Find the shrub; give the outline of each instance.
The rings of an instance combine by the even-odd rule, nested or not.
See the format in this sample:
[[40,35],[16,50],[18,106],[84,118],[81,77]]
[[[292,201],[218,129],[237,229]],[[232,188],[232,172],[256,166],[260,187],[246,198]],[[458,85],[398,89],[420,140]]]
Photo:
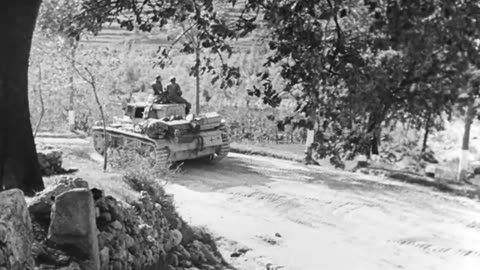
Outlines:
[[165,166],[157,163],[154,157],[152,157],[147,153],[143,154],[138,152],[137,150],[129,149],[118,149],[110,152],[109,161],[111,168],[121,171],[124,182],[137,192],[146,191],[152,195],[158,195],[159,190],[164,190],[161,187],[165,185],[177,171],[179,169],[170,169],[171,166]]

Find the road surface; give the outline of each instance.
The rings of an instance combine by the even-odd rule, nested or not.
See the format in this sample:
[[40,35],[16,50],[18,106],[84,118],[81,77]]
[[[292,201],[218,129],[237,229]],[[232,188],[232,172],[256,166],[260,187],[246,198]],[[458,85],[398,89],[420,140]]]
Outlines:
[[[292,270],[347,269],[420,269],[480,269],[480,203],[472,200],[439,193],[427,188],[391,181],[381,178],[300,165],[296,163],[261,157],[231,154],[224,162],[213,167],[193,161],[184,165],[182,174],[177,176],[167,187],[167,191],[173,194],[180,213],[190,224],[205,226],[219,237],[219,243],[227,260],[240,269],[265,269],[266,262]],[[245,254],[233,259],[228,254],[242,248],[252,249]]]
[[[223,162],[213,165],[197,162],[188,162],[184,164],[180,173],[170,180],[165,190],[173,194],[179,212],[191,225],[206,226],[214,235],[225,259],[238,269],[266,269],[267,262],[286,270],[359,269],[377,270],[394,269],[463,269],[480,269],[480,202],[441,193],[428,188],[388,180],[383,178],[343,172],[264,157],[240,155],[231,153]],[[66,155],[67,162],[80,168],[79,175],[88,179],[101,177],[100,165],[93,166],[88,162],[100,162],[101,158],[91,153],[93,159],[81,161],[82,154]],[[74,144],[92,148],[87,141],[46,139],[47,143],[68,146]]]

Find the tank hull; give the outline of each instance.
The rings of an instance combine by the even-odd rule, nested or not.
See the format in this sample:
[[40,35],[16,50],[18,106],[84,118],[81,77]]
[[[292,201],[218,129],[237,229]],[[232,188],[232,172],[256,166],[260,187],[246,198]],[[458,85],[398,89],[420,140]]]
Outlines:
[[111,127],[107,127],[105,132],[103,126],[97,126],[92,128],[93,142],[95,150],[99,153],[103,155],[104,147],[104,135],[106,132],[108,149],[133,149],[143,153],[155,153],[157,162],[166,164],[179,161],[197,159],[207,159],[211,161],[218,161],[226,157],[229,151],[229,138],[225,131],[220,129],[205,131],[201,131],[196,134],[188,134],[182,137],[174,137],[157,139],[153,139],[147,136],[120,128]]

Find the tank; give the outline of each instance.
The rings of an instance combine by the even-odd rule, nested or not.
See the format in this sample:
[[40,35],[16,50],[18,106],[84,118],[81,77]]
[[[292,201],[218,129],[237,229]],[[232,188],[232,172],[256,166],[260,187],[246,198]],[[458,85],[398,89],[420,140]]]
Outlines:
[[104,132],[103,124],[98,123],[92,128],[94,149],[100,154],[104,155],[105,132],[107,139],[108,149],[131,149],[154,158],[157,164],[163,167],[174,162],[195,159],[202,159],[212,162],[217,162],[226,157],[230,149],[230,143],[228,135],[225,129],[225,122],[219,114],[215,112],[207,113],[196,116],[191,115],[185,116],[185,104],[154,104],[146,102],[126,104],[123,118],[116,118],[114,122],[106,127]]

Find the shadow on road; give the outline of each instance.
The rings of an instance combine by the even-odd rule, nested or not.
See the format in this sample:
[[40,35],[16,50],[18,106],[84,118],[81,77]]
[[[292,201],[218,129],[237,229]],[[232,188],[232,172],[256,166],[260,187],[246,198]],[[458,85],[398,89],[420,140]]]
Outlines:
[[240,158],[234,157],[228,157],[217,163],[212,163],[202,160],[189,160],[180,165],[180,170],[178,174],[174,176],[172,182],[186,186],[189,188],[199,191],[212,191],[234,187],[241,186],[262,185],[273,181],[273,180],[253,168],[251,164]]

